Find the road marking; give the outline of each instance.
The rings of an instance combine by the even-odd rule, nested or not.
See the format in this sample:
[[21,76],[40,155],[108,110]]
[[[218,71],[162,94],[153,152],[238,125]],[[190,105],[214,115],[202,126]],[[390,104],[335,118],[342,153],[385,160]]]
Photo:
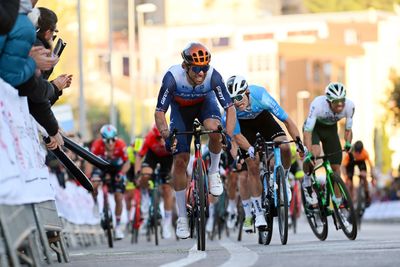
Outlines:
[[193,263],[203,259],[206,258],[207,254],[205,251],[198,251],[197,248],[197,244],[195,244],[189,251],[189,253],[187,257],[176,261],[161,265],[160,267],[181,267],[186,266]]
[[237,244],[233,242],[229,239],[225,239],[225,240],[219,242],[223,247],[229,251],[230,255],[230,259],[223,264],[219,266],[221,267],[245,267],[254,265],[257,261],[259,256],[256,252],[252,251],[246,247]]

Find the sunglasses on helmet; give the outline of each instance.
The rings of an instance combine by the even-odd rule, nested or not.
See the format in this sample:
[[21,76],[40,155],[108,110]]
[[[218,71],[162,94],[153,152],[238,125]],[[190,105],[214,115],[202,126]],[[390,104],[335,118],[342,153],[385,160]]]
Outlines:
[[103,142],[106,143],[110,144],[115,142],[116,140],[116,138],[103,138]]
[[202,71],[204,73],[205,73],[209,70],[210,66],[209,65],[205,65],[203,66],[191,66],[191,70],[197,74],[198,74]]

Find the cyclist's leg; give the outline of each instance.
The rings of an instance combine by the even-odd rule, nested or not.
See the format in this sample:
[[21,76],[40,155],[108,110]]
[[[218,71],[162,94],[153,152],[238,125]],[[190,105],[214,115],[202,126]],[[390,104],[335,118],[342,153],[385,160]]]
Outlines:
[[369,192],[368,182],[367,177],[367,169],[365,161],[360,161],[362,162],[357,162],[357,166],[359,167],[360,173],[360,183],[362,179],[363,180],[363,184],[366,198],[366,202],[367,206],[370,204],[371,200]]
[[115,206],[115,212],[116,222],[115,235],[116,239],[122,239],[124,236],[121,228],[120,227],[121,216],[123,207],[123,203],[125,188],[125,178],[123,177],[112,177],[111,181],[110,192],[114,192]]
[[247,166],[246,169],[241,168],[243,169],[242,170],[238,172],[239,186],[239,192],[244,212],[245,212],[245,220],[243,226],[244,231],[249,232],[253,230],[252,221],[252,215],[251,208],[252,204],[251,200],[251,196],[248,184],[248,177]]
[[349,190],[350,194],[353,200],[354,198],[354,188],[353,184],[354,168],[355,167],[354,162],[349,162],[347,166],[345,167],[346,175],[345,174],[346,179],[346,183]]
[[162,230],[163,238],[167,239],[172,236],[171,232],[172,224],[172,211],[174,202],[173,201],[173,197],[172,188],[170,184],[170,174],[172,165],[173,157],[171,156],[164,156],[166,157],[161,157],[157,160],[160,164],[160,174],[162,175],[161,180],[161,189],[164,205],[164,217],[162,222],[163,232]]

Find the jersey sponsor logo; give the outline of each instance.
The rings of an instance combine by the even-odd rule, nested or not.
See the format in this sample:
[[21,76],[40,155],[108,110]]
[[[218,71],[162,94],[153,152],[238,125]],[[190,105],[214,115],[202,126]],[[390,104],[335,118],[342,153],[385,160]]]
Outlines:
[[221,86],[218,86],[216,87],[218,98],[224,101],[225,101],[225,99],[222,92]]
[[312,106],[310,110],[308,118],[312,118],[313,114],[315,110],[315,106]]
[[169,93],[169,89],[167,87],[163,95],[161,100],[161,104],[164,105],[167,97]]

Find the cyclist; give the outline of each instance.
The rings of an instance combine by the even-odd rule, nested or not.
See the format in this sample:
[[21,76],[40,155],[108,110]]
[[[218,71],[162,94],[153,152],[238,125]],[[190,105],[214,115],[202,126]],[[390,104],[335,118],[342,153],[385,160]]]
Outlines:
[[[162,136],[167,143],[167,147],[171,147],[169,138],[170,134],[165,114],[171,104],[170,127],[179,131],[191,131],[194,118],[198,118],[207,130],[217,130],[220,124],[221,116],[217,100],[227,112],[227,142],[230,146],[230,136],[233,132],[235,117],[235,112],[222,78],[219,72],[209,65],[211,58],[211,53],[203,44],[194,42],[188,44],[181,53],[183,60],[182,64],[171,66],[164,76],[159,94],[155,115],[156,124]],[[176,192],[176,198],[178,210],[178,216],[176,233],[179,238],[189,238],[189,232],[185,198],[187,183],[186,169],[189,161],[191,136],[179,135],[172,147],[174,151],[172,174],[174,178],[173,184]],[[219,163],[221,151],[221,138],[219,134],[209,134],[209,144],[211,163],[208,171],[209,185],[209,190],[212,195],[218,196],[222,194],[223,188],[219,173]]]
[[[341,145],[338,132],[337,122],[343,118],[346,118],[344,137],[345,143],[344,148],[348,151],[351,147],[353,114],[354,116],[355,107],[352,101],[346,98],[346,89],[342,83],[336,82],[332,82],[327,85],[325,89],[325,95],[318,96],[311,102],[309,114],[304,125],[304,141],[308,151],[307,155],[304,161],[303,166],[305,173],[303,181],[304,192],[307,203],[311,206],[316,205],[318,201],[316,193],[312,191],[310,173],[314,162],[311,162],[312,155],[317,156],[321,154],[321,148],[319,144],[321,142],[325,154],[333,153],[341,150]],[[342,153],[336,153],[330,159],[332,170],[340,176],[340,164],[342,160]],[[341,199],[336,200],[341,202]]]
[[[166,150],[164,140],[161,136],[155,124],[145,137],[143,145],[138,155],[135,168],[141,175],[139,183],[143,188],[147,188],[150,179],[156,168],[157,164],[160,164],[161,186],[164,202],[164,216],[162,224],[162,232],[163,238],[167,239],[171,238],[173,198],[171,185],[169,185],[169,181],[173,158],[171,152]],[[148,209],[143,211],[144,213],[148,212],[149,200],[148,191],[145,189],[142,194],[142,206]]]
[[[267,227],[261,204],[262,185],[260,181],[259,173],[259,159],[253,145],[256,141],[256,133],[258,132],[268,141],[282,141],[287,140],[286,134],[281,127],[272,116],[273,115],[283,122],[292,138],[296,140],[299,150],[303,156],[304,148],[300,138],[300,134],[294,122],[272,97],[263,87],[255,85],[249,85],[244,77],[238,75],[230,77],[227,81],[227,85],[228,91],[237,111],[237,121],[234,133],[235,140],[239,146],[244,156],[248,171],[247,185],[248,194],[241,195],[243,206],[250,208],[250,199],[248,198],[250,195],[255,211],[255,227],[260,228]],[[285,170],[285,175],[287,184],[288,200],[290,203],[291,195],[290,187],[288,183],[288,173],[291,163],[291,155],[290,148],[288,144],[281,145],[282,163]],[[245,218],[248,222],[251,218]]]
[[370,159],[367,151],[364,147],[361,140],[355,142],[351,150],[347,153],[346,153],[342,162],[342,165],[347,178],[348,187],[352,197],[353,197],[353,180],[354,170],[355,166],[358,166],[360,173],[359,177],[364,180],[364,187],[366,199],[366,205],[369,206],[371,201],[368,185],[368,181],[366,180],[367,170],[366,162],[368,163],[373,179],[374,177],[374,170],[373,165]]
[[[108,124],[101,126],[100,133],[101,137],[97,139],[92,143],[91,152],[109,162],[119,170],[115,175],[105,174],[105,180],[109,182],[109,191],[114,194],[116,206],[115,207],[116,224],[115,231],[115,239],[123,239],[124,235],[120,224],[123,205],[122,201],[124,196],[126,172],[129,170],[130,164],[126,152],[126,145],[124,141],[117,137],[117,130],[113,125]],[[97,189],[100,181],[96,180],[92,180],[96,196],[97,194]],[[91,171],[92,167],[90,167],[89,172]]]

